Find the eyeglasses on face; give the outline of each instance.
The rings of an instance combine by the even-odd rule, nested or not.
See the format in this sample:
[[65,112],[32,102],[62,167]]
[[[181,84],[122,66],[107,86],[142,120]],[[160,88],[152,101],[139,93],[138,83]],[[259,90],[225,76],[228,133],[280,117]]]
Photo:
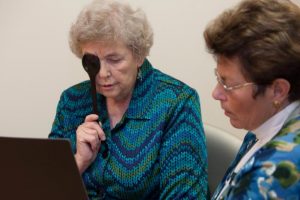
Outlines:
[[230,91],[242,88],[250,85],[254,85],[256,83],[252,82],[248,82],[232,86],[229,86],[225,84],[217,71],[217,69],[214,69],[215,75],[218,83],[223,87],[225,91]]

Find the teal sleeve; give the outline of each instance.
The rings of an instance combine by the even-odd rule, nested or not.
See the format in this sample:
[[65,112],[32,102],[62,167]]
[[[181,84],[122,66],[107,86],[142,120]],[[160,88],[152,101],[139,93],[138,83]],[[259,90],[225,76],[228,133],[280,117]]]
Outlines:
[[161,182],[160,189],[161,187],[161,194],[160,199],[207,199],[207,193],[208,184],[207,179],[207,157],[206,144],[201,115],[199,98],[197,94],[194,90],[190,90],[190,94],[185,94],[179,95],[177,103],[172,112],[170,118],[169,123],[165,132],[161,146],[160,156]]
[[70,120],[70,116],[72,116],[73,111],[66,108],[66,106],[69,102],[68,98],[68,94],[65,90],[61,95],[59,102],[57,106],[55,118],[52,125],[51,131],[48,137],[52,139],[61,138],[65,139],[69,139],[71,143],[72,149],[75,154],[76,150],[76,143],[75,145],[76,137],[76,133],[75,131],[77,128],[82,122],[80,121],[76,122],[74,119]]

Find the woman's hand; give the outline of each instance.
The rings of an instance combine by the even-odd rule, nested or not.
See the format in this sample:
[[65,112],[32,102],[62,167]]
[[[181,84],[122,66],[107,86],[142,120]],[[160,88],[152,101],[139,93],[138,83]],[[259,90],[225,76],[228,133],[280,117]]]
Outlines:
[[75,155],[75,159],[80,173],[83,173],[88,167],[95,159],[99,150],[101,145],[101,141],[104,141],[106,138],[101,126],[100,125],[97,120],[98,120],[98,116],[95,114],[91,114],[87,116],[86,117],[84,123],[79,126],[76,131],[77,140],[76,138],[77,144],[76,142],[77,151]]

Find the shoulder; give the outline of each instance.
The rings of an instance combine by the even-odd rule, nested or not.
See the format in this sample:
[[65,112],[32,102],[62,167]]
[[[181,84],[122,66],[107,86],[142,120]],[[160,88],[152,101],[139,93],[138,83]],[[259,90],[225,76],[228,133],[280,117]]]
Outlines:
[[86,100],[86,98],[89,98],[90,94],[90,81],[83,81],[68,88],[64,90],[61,94],[59,102],[59,106],[71,106],[77,104],[77,105]]
[[[258,164],[262,167],[268,166],[274,170],[278,170],[285,163],[291,166],[292,165],[296,167],[300,167],[300,163],[299,163],[296,155],[300,155],[300,120],[294,120],[284,126],[275,137],[262,147],[254,156]],[[300,170],[299,173],[300,176]]]
[[247,163],[244,167],[239,174],[240,179],[239,181],[240,185],[248,185],[247,188],[251,188],[255,190],[259,188],[265,188],[262,190],[260,190],[261,195],[270,195],[263,191],[273,191],[273,193],[279,197],[288,197],[295,194],[293,191],[298,191],[300,187],[300,182],[298,177],[300,176],[300,165],[299,161],[300,149],[300,142],[299,140],[300,130],[298,129],[291,132],[286,132],[283,134],[279,134],[275,137],[256,153]]
[[266,197],[269,199],[276,197],[284,199],[288,197],[300,197],[298,193],[299,192],[295,193],[295,191],[299,191],[300,185],[299,177],[300,173],[299,168],[300,168],[300,164],[297,160],[296,155],[300,155],[300,145],[295,145],[292,150],[285,147],[281,149],[273,148],[275,147],[269,148],[264,147],[251,158],[243,168],[237,175],[235,179],[235,185],[231,195],[233,195],[237,198],[246,197],[259,198]]
[[189,96],[194,95],[198,97],[197,91],[185,83],[161,71],[155,67],[150,63],[148,59],[145,59],[145,60],[141,68],[142,74],[142,79],[143,80],[138,83],[139,87],[137,88],[143,88],[143,90],[147,90],[147,92],[154,92],[153,95],[159,94],[163,93],[168,94],[168,95],[173,97],[184,96]]
[[170,95],[174,97],[180,97],[182,98],[190,96],[196,96],[198,99],[198,94],[196,90],[185,83],[169,75],[164,73],[157,69],[153,69],[154,81],[157,85],[157,90],[159,90],[159,91]]
[[73,97],[85,95],[89,93],[90,89],[90,81],[85,81],[78,83],[72,86],[71,86],[63,91],[61,96],[65,97],[69,97],[71,98]]
[[75,124],[77,126],[81,123],[85,116],[91,113],[92,109],[92,100],[90,90],[90,81],[83,81],[64,90],[61,95],[57,107],[57,113],[59,113],[64,116],[64,120],[66,123]]
[[297,117],[292,119],[287,122],[274,138],[267,143],[262,149],[262,150],[274,152],[274,156],[278,154],[281,154],[287,156],[292,155],[290,156],[296,155],[300,155],[300,144],[300,116]]

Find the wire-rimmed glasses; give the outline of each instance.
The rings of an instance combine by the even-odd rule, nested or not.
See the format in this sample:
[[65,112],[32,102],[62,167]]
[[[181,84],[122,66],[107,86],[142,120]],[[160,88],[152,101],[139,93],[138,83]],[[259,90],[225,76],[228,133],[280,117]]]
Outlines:
[[225,91],[230,91],[242,88],[246,86],[253,85],[256,83],[252,82],[248,82],[232,86],[229,86],[225,84],[217,71],[217,69],[214,69],[215,75],[218,83],[223,87]]

